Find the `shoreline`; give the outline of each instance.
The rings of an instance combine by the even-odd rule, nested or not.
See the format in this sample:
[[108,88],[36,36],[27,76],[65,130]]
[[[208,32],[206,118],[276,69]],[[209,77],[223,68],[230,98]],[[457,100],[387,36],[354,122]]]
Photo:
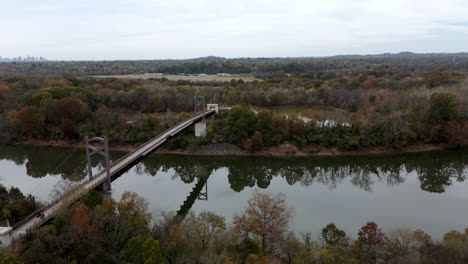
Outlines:
[[[156,151],[151,155],[160,154],[191,155],[196,156],[231,156],[274,157],[333,157],[356,156],[394,155],[401,154],[419,153],[435,151],[454,150],[448,146],[443,144],[417,144],[411,145],[398,149],[391,149],[383,147],[378,147],[347,151],[342,151],[335,148],[319,148],[311,152],[301,150],[294,146],[289,144],[282,144],[274,147],[266,148],[260,151],[252,153],[243,150],[236,146],[229,143],[222,143],[220,144],[198,145],[193,145],[184,150],[180,149],[173,150],[161,149]],[[28,141],[15,143],[7,145],[15,145],[43,147],[59,147],[72,148],[77,146],[78,142],[71,142],[59,140],[55,141],[32,140]],[[129,152],[143,143],[138,144],[128,144],[110,145],[108,150],[115,151]],[[86,148],[83,144],[79,148]]]

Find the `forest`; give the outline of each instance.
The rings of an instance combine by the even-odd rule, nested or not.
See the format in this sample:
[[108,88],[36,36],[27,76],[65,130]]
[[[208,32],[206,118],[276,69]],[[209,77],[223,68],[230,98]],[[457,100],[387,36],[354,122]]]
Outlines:
[[[188,150],[195,146],[224,143],[232,144],[244,151],[252,153],[287,144],[286,154],[294,154],[297,150],[310,155],[325,149],[337,149],[341,151],[363,150],[375,148],[398,149],[420,144],[435,144],[450,148],[458,148],[468,145],[468,78],[462,67],[455,71],[448,67],[429,71],[400,72],[384,71],[314,71],[288,73],[271,71],[267,78],[250,82],[234,79],[229,82],[209,81],[168,80],[164,78],[140,79],[119,79],[115,78],[99,79],[81,76],[65,75],[59,77],[6,75],[0,78],[0,142],[7,143],[54,141],[77,143],[85,136],[107,136],[114,145],[136,144],[146,141],[177,122],[189,117],[194,110],[194,96],[202,96],[206,103],[216,103],[232,108],[222,112],[209,122],[207,136],[201,139],[192,137],[194,131],[189,131],[173,140],[165,147],[169,150]],[[282,107],[299,109],[288,114],[278,113],[277,109]]]
[[[464,54],[439,55],[398,54],[377,56],[342,56],[326,58],[242,59],[207,58],[178,61],[32,62],[0,64],[0,144],[26,144],[77,145],[86,136],[106,136],[113,146],[136,145],[147,141],[169,127],[193,114],[195,96],[203,97],[206,103],[215,103],[228,108],[209,120],[206,138],[195,138],[192,130],[188,130],[164,145],[166,151],[187,151],[205,146],[233,146],[248,154],[259,154],[268,149],[282,149],[287,156],[300,152],[312,155],[323,150],[334,149],[344,152],[377,148],[400,150],[416,145],[433,145],[454,149],[468,146],[468,56]],[[153,220],[147,202],[135,193],[125,192],[120,200],[104,199],[100,193],[92,191],[70,208],[62,208],[61,213],[50,222],[15,245],[10,253],[0,252],[0,263],[295,263],[465,263],[468,259],[468,231],[448,231],[439,242],[421,230],[396,229],[385,231],[375,222],[363,223],[360,229],[348,234],[333,223],[324,226],[319,239],[308,233],[296,234],[289,227],[295,213],[282,194],[273,195],[256,190],[242,211],[231,220],[209,211],[179,215],[170,211]],[[372,186],[367,179],[376,166],[370,158],[361,166],[350,165],[339,171],[335,164],[323,165],[324,176],[317,175],[316,166],[307,162],[299,163],[300,170],[290,171],[279,164],[269,167],[260,162],[249,172],[232,170],[229,180],[230,188],[238,192],[247,187],[265,189],[273,178],[282,175],[289,184],[317,182],[334,186],[334,179],[346,178],[353,169],[361,172],[352,183],[370,193]],[[442,161],[427,170],[417,164],[407,164],[397,159],[381,173],[389,185],[402,182],[398,173],[403,165],[417,171],[421,190],[432,193],[442,193],[454,180],[464,181],[466,177]],[[156,72],[176,74],[225,73],[254,75],[258,80],[205,81],[169,80],[163,77],[147,79],[93,78],[93,74],[119,74]],[[16,223],[40,206],[32,197],[22,194],[18,189],[1,187],[1,221],[7,225]],[[194,182],[193,166],[188,162],[179,169],[184,182]],[[7,157],[18,162],[49,164],[45,156],[36,160],[23,157]],[[162,160],[158,164],[145,165],[147,170],[155,171],[171,162]],[[31,168],[26,172],[34,177],[43,177],[49,170],[35,171]],[[58,174],[69,175],[69,168],[64,168]]]
[[244,211],[234,217],[231,221],[213,212],[204,211],[183,216],[166,213],[157,219],[152,219],[147,202],[135,193],[125,192],[119,201],[112,199],[104,199],[99,192],[91,191],[81,201],[70,208],[62,208],[60,215],[54,218],[51,224],[43,227],[16,244],[10,253],[0,252],[0,263],[148,263],[223,263],[227,264],[242,263],[254,264],[261,263],[308,263],[312,264],[339,263],[465,263],[468,258],[468,228],[461,232],[454,230],[447,232],[441,241],[434,241],[424,230],[393,229],[386,233],[374,222],[365,223],[355,234],[348,234],[333,223],[328,224],[321,231],[320,236],[317,240],[309,233],[295,234],[288,227],[294,216],[294,210],[288,205],[286,197],[281,194],[273,195],[255,190],[247,203]]
[[360,55],[346,55],[327,57],[272,58],[225,58],[212,56],[192,59],[176,60],[141,60],[109,61],[60,61],[0,63],[0,75],[17,75],[28,76],[32,75],[41,76],[52,76],[73,75],[77,76],[134,74],[151,73],[182,74],[215,74],[219,73],[238,74],[251,74],[261,78],[266,78],[280,74],[305,73],[312,71],[327,72],[332,72],[339,75],[356,72],[399,73],[429,72],[438,69],[444,71],[463,73],[468,70],[468,53],[420,53],[403,52],[394,54]]

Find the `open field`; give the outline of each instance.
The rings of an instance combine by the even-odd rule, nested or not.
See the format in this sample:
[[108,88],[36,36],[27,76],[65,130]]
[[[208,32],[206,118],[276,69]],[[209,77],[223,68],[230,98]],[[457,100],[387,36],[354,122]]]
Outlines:
[[218,81],[223,82],[228,81],[228,82],[234,79],[236,80],[241,79],[247,82],[250,82],[258,79],[251,75],[234,75],[230,76],[208,75],[164,75],[142,74],[127,74],[123,75],[102,75],[90,76],[96,78],[108,78],[131,79],[141,79],[162,78],[166,78],[169,80],[176,80],[199,81]]

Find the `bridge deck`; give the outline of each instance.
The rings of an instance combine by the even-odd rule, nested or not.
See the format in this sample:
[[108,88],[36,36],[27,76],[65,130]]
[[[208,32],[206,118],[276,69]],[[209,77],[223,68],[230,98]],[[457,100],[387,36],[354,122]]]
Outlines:
[[[77,189],[68,195],[66,195],[60,199],[37,211],[14,226],[10,234],[13,240],[19,238],[31,230],[38,227],[56,215],[59,209],[63,206],[67,206],[79,199],[88,191],[97,187],[106,181],[107,174],[105,170],[93,178],[85,182]],[[136,160],[142,157],[145,157],[171,138],[205,117],[212,116],[215,112],[214,108],[185,120],[145,143],[118,160],[112,163],[110,170],[111,175],[117,174],[124,170]]]

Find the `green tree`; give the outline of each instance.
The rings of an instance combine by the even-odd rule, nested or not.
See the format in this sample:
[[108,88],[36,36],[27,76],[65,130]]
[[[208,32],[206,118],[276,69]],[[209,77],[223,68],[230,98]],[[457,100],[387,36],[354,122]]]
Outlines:
[[89,190],[83,198],[82,201],[85,205],[91,209],[93,209],[98,205],[100,205],[103,201],[103,197],[101,193],[97,191],[93,190]]
[[256,125],[256,118],[254,113],[248,110],[247,110],[240,106],[235,106],[229,111],[228,116],[228,128],[229,138],[231,142],[240,146],[243,146],[245,142],[254,132]]
[[434,125],[436,124],[445,125],[448,121],[452,120],[457,119],[458,115],[458,109],[457,111],[458,104],[456,95],[452,93],[433,93],[430,98],[430,103],[429,118],[430,122]]
[[19,264],[21,263],[18,257],[14,255],[10,254],[5,254],[1,249],[0,252],[0,264]]
[[203,249],[206,249],[209,243],[212,239],[214,235],[221,232],[226,229],[224,217],[218,215],[212,212],[207,211],[203,211],[196,217],[192,216],[189,221],[193,226],[193,231],[195,235],[200,241]]
[[333,223],[329,223],[326,227],[322,229],[321,234],[326,243],[330,245],[335,245],[339,243],[340,241],[346,237],[346,233],[342,230],[336,227],[337,226]]
[[161,251],[159,242],[151,237],[149,236],[147,237],[139,236],[133,238],[129,240],[126,247],[122,250],[121,255],[122,258],[125,263],[146,264],[154,264],[163,263],[163,256]]

